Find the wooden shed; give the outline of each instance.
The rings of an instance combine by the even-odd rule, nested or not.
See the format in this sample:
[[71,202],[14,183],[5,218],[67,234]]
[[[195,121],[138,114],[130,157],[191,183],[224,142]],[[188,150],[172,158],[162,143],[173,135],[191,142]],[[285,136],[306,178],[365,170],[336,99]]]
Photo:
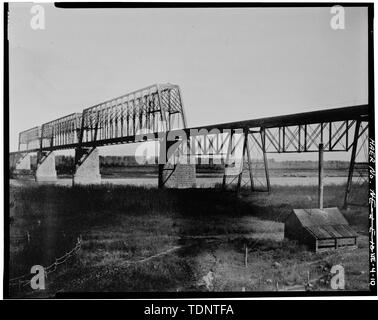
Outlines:
[[285,221],[284,234],[285,238],[292,240],[297,240],[299,243],[307,245],[310,249],[316,251],[316,252],[344,247],[348,247],[353,248],[357,247],[357,239],[358,235],[350,226],[338,208],[327,208],[323,209],[294,209]]

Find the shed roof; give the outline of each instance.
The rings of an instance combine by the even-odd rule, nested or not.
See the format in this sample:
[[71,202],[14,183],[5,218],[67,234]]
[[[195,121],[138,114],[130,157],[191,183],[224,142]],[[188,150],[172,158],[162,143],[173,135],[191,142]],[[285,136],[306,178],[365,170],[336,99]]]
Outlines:
[[322,210],[320,209],[294,209],[292,213],[296,215],[302,226],[317,238],[320,239],[336,238],[355,237],[358,235],[348,224],[348,223],[338,208],[327,208]]
[[344,238],[357,237],[357,233],[348,225],[328,225],[326,226],[317,226],[305,227],[310,233],[318,239],[342,238]]
[[320,209],[294,209],[293,211],[299,220],[302,225],[306,227],[322,225],[348,225],[348,223],[338,208],[326,208],[322,210]]

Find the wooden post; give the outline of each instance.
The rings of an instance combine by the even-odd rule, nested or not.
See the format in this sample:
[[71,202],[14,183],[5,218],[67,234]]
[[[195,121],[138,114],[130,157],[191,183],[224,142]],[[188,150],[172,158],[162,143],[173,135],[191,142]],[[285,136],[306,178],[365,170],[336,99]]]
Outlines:
[[248,247],[246,243],[245,245],[245,266],[247,269],[248,261]]
[[270,183],[269,170],[268,165],[268,161],[266,151],[266,143],[265,145],[266,137],[265,129],[264,127],[261,131],[261,141],[263,156],[265,172],[266,181],[267,185],[267,191],[270,192],[271,188]]
[[323,159],[324,147],[323,143],[320,143],[319,146],[319,170],[318,174],[319,176],[318,189],[318,193],[319,209],[323,209],[323,167]]
[[349,169],[347,184],[345,193],[344,204],[344,209],[348,209],[348,197],[351,190],[355,162],[356,156],[359,132],[360,127],[361,123],[360,121],[357,121],[355,125],[356,126],[355,128],[354,139],[352,148],[350,164]]
[[[244,130],[243,135],[244,138],[243,145],[241,160],[241,165],[240,172],[238,177],[237,188],[237,193],[239,193],[241,188],[241,184],[243,175],[245,159],[245,155],[246,153],[248,157],[249,155],[249,149],[248,152],[246,151],[248,147],[248,130]],[[250,165],[249,158],[248,160],[248,166]],[[249,169],[250,171],[250,166]],[[252,183],[252,180],[251,181]]]
[[249,144],[249,134],[247,130],[245,135],[246,143],[246,149],[247,155],[248,167],[250,182],[251,192],[254,191],[254,185],[252,169],[252,158],[250,153]]
[[233,136],[232,129],[229,134],[229,143],[226,157],[224,165],[224,172],[222,185],[222,189],[224,190],[226,189],[227,175],[226,177],[227,166],[229,165],[230,159],[232,155],[232,142]]

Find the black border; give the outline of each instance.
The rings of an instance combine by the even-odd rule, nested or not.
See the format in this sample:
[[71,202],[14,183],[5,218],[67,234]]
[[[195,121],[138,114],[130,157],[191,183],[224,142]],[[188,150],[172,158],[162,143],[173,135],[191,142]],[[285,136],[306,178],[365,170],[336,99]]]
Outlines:
[[[374,97],[375,99],[374,82],[374,35],[373,31],[374,27],[373,23],[374,19],[374,6],[368,6],[368,76],[368,93],[369,115],[369,142],[373,140],[376,145],[375,136],[375,104]],[[377,255],[377,251],[376,244],[377,246],[376,229],[376,198],[374,201],[374,205],[372,209],[372,214],[375,225],[373,230],[369,230],[369,235],[371,239],[372,234],[375,233],[373,236],[374,242],[374,248],[369,248],[369,253],[372,254]],[[371,276],[375,281],[374,287],[370,282],[370,291],[377,297],[377,271]],[[376,193],[376,178],[375,174],[369,175],[369,182],[370,190],[374,190]],[[370,172],[372,168],[375,172],[375,160],[376,158],[374,149],[374,158],[369,157],[369,162]],[[369,264],[370,270],[377,268],[377,263],[369,259]],[[369,201],[370,203],[370,196]]]
[[8,29],[8,21],[9,7],[8,3],[4,3],[4,23],[4,37],[3,41],[4,51],[4,57],[3,93],[4,98],[3,117],[3,152],[4,156],[3,161],[4,166],[3,170],[4,186],[4,238],[3,236],[4,244],[4,259],[3,292],[3,298],[9,297],[9,271],[10,249],[10,239],[9,216],[10,213],[9,208],[9,199],[10,195],[9,186],[9,151],[10,153],[9,144],[9,52]]
[[[369,137],[375,142],[374,95],[374,65],[373,34],[374,3],[355,3],[336,2],[330,3],[317,3],[313,2],[303,3],[288,2],[284,3],[273,2],[269,3],[248,3],[232,2],[219,3],[197,2],[168,3],[134,2],[125,3],[121,2],[54,2],[55,7],[63,9],[103,9],[110,8],[114,9],[127,8],[256,8],[260,7],[279,8],[312,7],[328,7],[339,5],[346,7],[367,7],[368,11],[368,77],[369,129]],[[274,297],[330,297],[353,296],[377,296],[377,286],[370,286],[370,291],[335,291],[313,292],[221,292],[214,293],[190,292],[171,293],[167,292],[107,292],[91,293],[87,292],[71,293],[57,293],[55,298],[60,299],[160,299],[168,298],[170,299],[193,298],[244,298],[249,297],[253,298]],[[4,124],[4,193],[4,262],[3,293],[4,299],[10,299],[9,294],[9,224],[9,119],[9,53],[8,30],[8,20],[9,4],[4,2]],[[369,181],[375,190],[375,175]],[[376,210],[374,206],[373,213],[374,222],[376,219]],[[373,250],[376,255],[376,237]],[[375,272],[375,280],[377,283],[377,276]],[[376,164],[371,164],[374,169]]]
[[207,8],[236,8],[259,7],[291,8],[300,7],[331,7],[337,5],[348,7],[373,7],[373,3],[365,2],[357,2],[353,3],[343,2],[330,2],[326,3],[308,2],[255,2],[251,3],[237,2],[176,2],[121,2],[55,2],[54,4],[57,8],[68,9],[109,9],[132,8]]

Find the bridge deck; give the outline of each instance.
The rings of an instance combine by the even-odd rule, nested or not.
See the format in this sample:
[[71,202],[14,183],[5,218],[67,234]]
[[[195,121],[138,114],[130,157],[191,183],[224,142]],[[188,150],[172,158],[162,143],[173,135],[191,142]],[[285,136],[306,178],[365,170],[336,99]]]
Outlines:
[[[232,122],[180,129],[170,130],[172,134],[178,134],[183,131],[188,135],[193,131],[198,131],[202,129],[209,131],[215,129],[222,131],[227,130],[262,128],[276,128],[294,126],[303,126],[313,124],[317,124],[347,121],[368,121],[369,109],[368,105],[355,106],[316,111],[293,114],[280,116],[268,117],[256,119]],[[37,148],[12,152],[10,154],[37,152],[40,151],[51,151],[68,149],[72,149],[80,147],[98,147],[103,146],[138,142],[135,135],[126,136],[100,140],[78,143],[74,143]],[[167,132],[165,131],[159,131],[152,134],[155,139]],[[330,148],[328,151],[341,151]]]

